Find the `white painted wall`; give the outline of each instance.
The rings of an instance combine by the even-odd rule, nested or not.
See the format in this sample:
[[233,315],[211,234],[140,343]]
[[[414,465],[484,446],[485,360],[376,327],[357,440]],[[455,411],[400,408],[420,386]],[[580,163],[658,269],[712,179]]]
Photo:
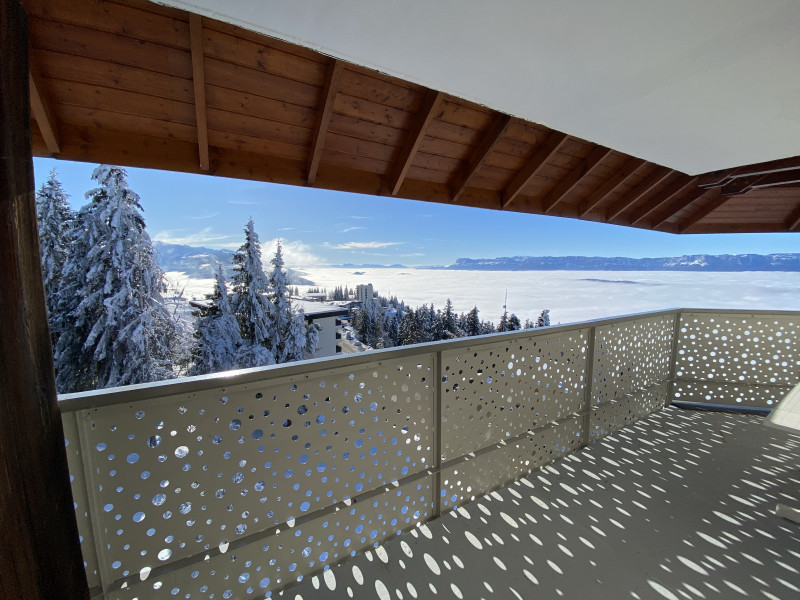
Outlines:
[[336,355],[336,316],[316,318],[311,321],[317,324],[322,328],[319,334],[319,344],[313,358],[318,358]]
[[223,0],[160,0],[161,2],[224,20],[474,101],[691,174],[800,154],[800,0],[427,0]]

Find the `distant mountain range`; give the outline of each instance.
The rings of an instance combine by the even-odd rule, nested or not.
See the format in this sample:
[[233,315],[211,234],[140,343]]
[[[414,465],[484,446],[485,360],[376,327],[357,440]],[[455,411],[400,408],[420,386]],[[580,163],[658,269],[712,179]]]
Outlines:
[[[198,279],[216,277],[217,264],[222,264],[226,277],[229,282],[233,274],[232,258],[235,253],[230,250],[180,245],[154,241],[153,245],[156,252],[156,259],[162,271],[176,271],[184,273],[188,277]],[[304,278],[302,273],[291,268],[287,268],[289,283],[293,285],[315,285],[312,281]],[[268,273],[270,265],[267,259],[264,266]]]
[[544,256],[537,257],[529,256],[503,257],[491,259],[480,259],[458,258],[455,263],[441,268],[452,270],[505,270],[518,271],[539,270],[544,271],[557,270],[642,271],[707,271],[727,272],[750,271],[800,271],[800,254],[771,254],[767,255],[747,254],[725,255],[704,255],[658,258],[593,257],[575,256],[558,257]]

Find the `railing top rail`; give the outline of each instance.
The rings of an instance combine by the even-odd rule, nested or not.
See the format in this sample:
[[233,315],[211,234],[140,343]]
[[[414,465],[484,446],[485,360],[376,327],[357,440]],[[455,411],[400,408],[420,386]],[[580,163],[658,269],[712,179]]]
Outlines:
[[344,356],[329,357],[193,377],[69,394],[59,396],[59,407],[62,412],[72,412],[84,409],[115,405],[173,395],[188,394],[213,387],[224,387],[249,384],[269,378],[296,377],[308,374],[359,367],[431,352],[455,350],[486,344],[569,331],[590,327],[600,327],[638,320],[687,312],[739,315],[800,315],[800,311],[785,311],[717,309],[671,308],[665,310],[636,313],[533,329],[499,333],[377,350]]

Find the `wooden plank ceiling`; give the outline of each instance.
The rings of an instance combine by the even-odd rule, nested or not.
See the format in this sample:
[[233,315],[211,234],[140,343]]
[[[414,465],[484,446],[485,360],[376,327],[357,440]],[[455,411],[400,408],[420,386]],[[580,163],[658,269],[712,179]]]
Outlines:
[[467,101],[218,21],[138,0],[23,0],[30,16],[32,136],[35,155],[215,175],[486,208],[568,217],[680,233],[800,231],[800,157],[692,176]]

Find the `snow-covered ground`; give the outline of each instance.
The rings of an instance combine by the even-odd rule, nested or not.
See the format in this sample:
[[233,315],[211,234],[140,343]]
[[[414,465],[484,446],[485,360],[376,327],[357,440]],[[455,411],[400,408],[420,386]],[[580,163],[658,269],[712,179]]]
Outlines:
[[[678,307],[800,310],[800,272],[743,272],[737,273],[582,271],[456,271],[405,269],[308,268],[302,270],[315,285],[331,289],[337,285],[353,287],[361,283],[371,283],[382,296],[394,295],[414,307],[426,303],[441,308],[449,296],[458,312],[466,312],[477,304],[483,319],[498,322],[507,290],[508,310],[523,319],[535,319],[543,308],[551,309],[552,323],[566,323],[616,315]],[[168,278],[186,282],[186,297],[199,297],[213,289],[213,280],[193,280],[168,272]]]

